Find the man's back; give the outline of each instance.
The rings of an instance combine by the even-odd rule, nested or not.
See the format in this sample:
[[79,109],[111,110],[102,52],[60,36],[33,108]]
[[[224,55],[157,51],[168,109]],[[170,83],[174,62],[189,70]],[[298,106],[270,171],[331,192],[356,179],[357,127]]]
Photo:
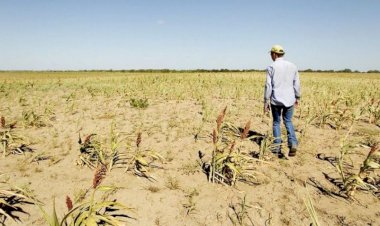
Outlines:
[[288,107],[294,105],[296,98],[300,98],[300,87],[298,71],[296,66],[292,63],[283,59],[284,58],[280,57],[275,60],[272,65],[267,68],[267,80],[265,97],[269,99],[272,105],[284,106]]

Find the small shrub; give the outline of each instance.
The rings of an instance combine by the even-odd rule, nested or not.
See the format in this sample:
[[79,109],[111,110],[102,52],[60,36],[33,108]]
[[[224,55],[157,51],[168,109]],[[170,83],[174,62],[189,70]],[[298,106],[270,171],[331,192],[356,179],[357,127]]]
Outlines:
[[253,207],[247,203],[245,195],[243,199],[241,199],[239,203],[230,203],[229,206],[228,217],[232,223],[234,225],[238,225],[242,226],[246,225],[255,225],[252,219],[249,215],[249,211],[247,211]]
[[144,98],[145,99],[137,99],[131,98],[130,101],[130,106],[134,108],[142,109],[146,109],[149,106],[148,99]]
[[83,141],[79,133],[79,138],[78,142],[80,145],[80,153],[79,160],[77,160],[77,164],[81,166],[86,166],[93,169],[100,165],[103,165],[107,167],[110,172],[115,165],[120,165],[125,164],[126,158],[125,154],[121,154],[119,151],[120,142],[121,142],[120,134],[115,132],[114,126],[115,127],[114,123],[112,123],[110,131],[110,142],[109,146],[102,144],[99,140],[96,134],[91,134],[85,137]]
[[22,111],[22,115],[24,127],[37,127],[37,128],[49,126],[50,125],[46,122],[48,121],[45,115],[41,114],[38,113],[33,110]]
[[61,219],[59,219],[55,208],[55,200],[53,200],[53,210],[51,216],[43,209],[41,205],[38,205],[46,222],[51,226],[80,225],[112,225],[117,226],[126,223],[124,218],[131,219],[136,219],[125,213],[122,213],[126,211],[132,213],[134,213],[133,209],[113,200],[114,201],[107,200],[108,194],[103,195],[101,200],[96,199],[98,192],[109,192],[113,193],[117,188],[112,186],[100,186],[105,175],[106,170],[104,166],[96,168],[94,176],[92,187],[80,195],[85,196],[91,189],[92,191],[89,198],[82,197],[76,200],[83,201],[79,203],[74,203],[68,195],[65,200],[68,211]]
[[186,215],[190,215],[196,212],[196,202],[194,201],[194,197],[199,195],[199,193],[194,187],[194,189],[190,191],[185,195],[187,198],[186,202],[181,205],[185,208]]
[[28,145],[23,142],[28,143],[27,139],[24,137],[18,134],[16,130],[16,122],[14,122],[10,124],[6,124],[5,118],[1,116],[0,131],[0,135],[2,150],[2,154],[4,158],[7,154],[23,154],[26,152],[33,152],[33,151]]
[[250,121],[246,123],[245,128],[241,131],[236,128],[236,131],[230,129],[226,130],[223,124],[224,117],[226,113],[226,107],[219,115],[216,121],[217,125],[212,134],[213,149],[211,153],[211,161],[203,161],[204,154],[199,151],[199,156],[202,162],[203,171],[208,175],[208,181],[212,183],[220,183],[231,186],[236,184],[238,180],[251,184],[257,183],[256,172],[253,163],[259,161],[264,162],[261,160],[252,158],[249,154],[243,151],[242,142],[250,139],[249,134]]
[[339,173],[343,183],[341,190],[348,198],[353,198],[355,193],[359,188],[363,190],[371,191],[375,191],[379,190],[376,180],[376,174],[373,172],[380,169],[380,144],[374,144],[368,154],[366,158],[361,165],[360,170],[356,173],[351,173],[347,171],[346,165],[347,157],[351,160],[349,155],[350,153],[350,146],[346,144],[348,135],[349,135],[351,129],[350,129],[341,143],[340,155],[338,158],[338,163],[336,167]]
[[166,187],[170,189],[171,190],[176,190],[180,189],[180,185],[178,179],[174,177],[170,177],[172,176],[168,177],[166,183]]
[[146,188],[146,189],[151,192],[154,193],[156,193],[160,191],[160,188],[156,186],[151,185]]
[[134,170],[135,175],[139,176],[144,177],[150,180],[155,180],[155,178],[149,174],[149,168],[153,167],[157,168],[159,166],[154,166],[153,163],[157,160],[161,161],[161,163],[164,159],[158,152],[151,150],[141,150],[141,149],[140,145],[142,141],[142,137],[141,133],[138,133],[136,140],[136,146],[135,148],[131,148],[128,150],[127,157],[127,164],[126,171]]

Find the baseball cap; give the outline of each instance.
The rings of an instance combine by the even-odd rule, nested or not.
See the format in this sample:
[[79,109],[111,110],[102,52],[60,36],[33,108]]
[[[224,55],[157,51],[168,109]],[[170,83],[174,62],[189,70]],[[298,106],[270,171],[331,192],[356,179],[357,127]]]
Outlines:
[[273,45],[270,51],[271,52],[273,52],[279,54],[284,54],[285,52],[282,46],[278,45]]

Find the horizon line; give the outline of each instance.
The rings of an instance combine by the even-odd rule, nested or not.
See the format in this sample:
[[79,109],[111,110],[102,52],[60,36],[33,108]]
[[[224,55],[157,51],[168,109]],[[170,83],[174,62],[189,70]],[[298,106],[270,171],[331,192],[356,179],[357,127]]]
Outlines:
[[[201,69],[203,68],[195,69],[171,69],[167,68],[161,69],[150,68],[148,69],[42,69],[44,70],[36,69],[37,70],[31,69],[16,69],[4,70],[0,69],[0,72],[164,72],[168,73],[173,72],[265,72],[267,69],[228,69],[224,68],[214,69]],[[349,73],[380,73],[380,70],[374,69],[363,71],[348,69],[349,68],[338,70],[328,69],[324,70],[320,69],[313,69],[309,68],[307,69],[302,69],[297,71],[302,72],[329,72],[333,73],[336,72],[340,73],[344,72]]]

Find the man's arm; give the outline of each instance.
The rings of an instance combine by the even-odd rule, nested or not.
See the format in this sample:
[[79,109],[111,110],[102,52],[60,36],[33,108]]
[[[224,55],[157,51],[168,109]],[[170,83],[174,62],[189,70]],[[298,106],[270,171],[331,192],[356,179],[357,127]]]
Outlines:
[[295,76],[294,75],[293,85],[296,101],[297,104],[298,102],[301,97],[301,93],[300,82],[298,70],[297,69]]
[[270,101],[272,93],[272,83],[273,69],[272,67],[268,67],[267,69],[266,76],[265,88],[264,95],[264,112],[265,112],[269,111]]

